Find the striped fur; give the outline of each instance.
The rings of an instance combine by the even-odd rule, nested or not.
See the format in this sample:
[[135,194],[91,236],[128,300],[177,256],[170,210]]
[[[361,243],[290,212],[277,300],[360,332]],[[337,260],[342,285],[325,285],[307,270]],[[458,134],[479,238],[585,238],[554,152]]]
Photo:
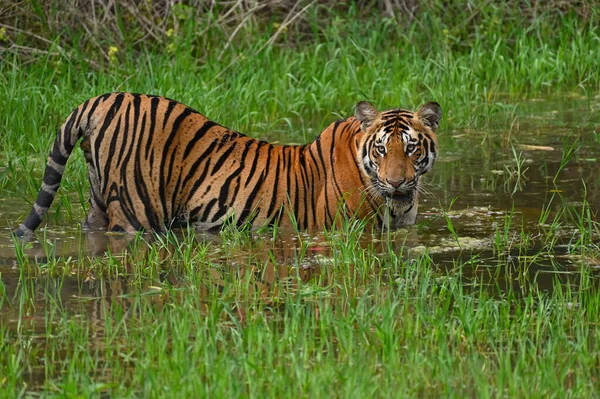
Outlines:
[[247,223],[257,226],[276,223],[284,227],[294,223],[301,229],[315,229],[333,225],[340,214],[361,218],[372,218],[376,223],[393,227],[414,223],[416,219],[419,184],[419,176],[431,169],[438,153],[435,132],[442,111],[437,103],[427,103],[414,113],[400,108],[379,113],[370,103],[362,102],[356,106],[356,116],[332,123],[312,144],[297,146],[276,145],[254,139],[219,125],[183,104],[161,97],[127,93],[111,93],[88,100],[73,111],[59,131],[48,159],[41,189],[29,216],[15,233],[20,236],[33,232],[38,227],[56,195],[68,157],[79,139],[87,162],[90,185],[90,207],[85,227],[131,232],[143,229],[159,231],[188,224],[198,229],[217,229],[228,219],[240,225]]

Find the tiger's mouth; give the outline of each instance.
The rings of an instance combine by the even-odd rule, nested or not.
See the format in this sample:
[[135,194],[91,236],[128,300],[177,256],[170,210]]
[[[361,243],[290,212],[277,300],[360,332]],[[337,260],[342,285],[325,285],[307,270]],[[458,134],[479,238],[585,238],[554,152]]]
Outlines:
[[388,198],[395,202],[402,203],[412,203],[414,198],[414,195],[416,190],[412,190],[402,191],[398,190],[388,193]]

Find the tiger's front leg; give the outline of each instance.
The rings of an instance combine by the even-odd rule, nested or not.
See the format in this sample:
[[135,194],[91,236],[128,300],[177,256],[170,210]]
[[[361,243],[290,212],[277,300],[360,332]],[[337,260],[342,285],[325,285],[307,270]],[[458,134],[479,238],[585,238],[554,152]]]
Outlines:
[[[415,198],[412,204],[408,204],[402,207],[398,207],[386,210],[391,220],[389,220],[389,228],[395,229],[416,224],[417,217],[418,211],[418,200]],[[388,227],[388,223],[384,217],[384,227]]]
[[418,211],[418,203],[415,199],[415,201],[412,205],[412,208],[406,212],[404,214],[400,219],[398,227],[412,225],[416,224],[417,217]]

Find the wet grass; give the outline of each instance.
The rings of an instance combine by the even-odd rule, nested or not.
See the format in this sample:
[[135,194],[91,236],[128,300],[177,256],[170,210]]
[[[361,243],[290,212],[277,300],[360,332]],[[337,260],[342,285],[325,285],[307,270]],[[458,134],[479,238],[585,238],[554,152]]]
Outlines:
[[[278,242],[269,239],[271,233],[239,233],[225,238],[209,237],[186,233],[158,237],[114,238],[106,255],[85,260],[54,256],[51,243],[43,248],[47,260],[41,263],[18,256],[20,274],[17,286],[10,288],[0,330],[3,344],[0,350],[3,392],[14,393],[34,386],[47,394],[94,396],[104,392],[116,397],[213,396],[281,396],[285,395],[357,397],[424,396],[476,397],[556,395],[593,396],[597,389],[600,297],[597,278],[586,256],[598,251],[598,223],[591,219],[585,205],[579,209],[566,209],[540,230],[556,230],[566,216],[581,220],[583,225],[564,230],[560,242],[569,244],[569,280],[561,277],[565,267],[547,269],[545,273],[556,273],[550,290],[535,283],[550,255],[557,254],[545,239],[533,249],[531,234],[518,226],[517,214],[507,214],[497,231],[493,255],[454,254],[452,265],[444,267],[434,254],[409,255],[398,233],[370,233],[359,228],[330,232],[320,237],[298,235],[305,243],[285,252]],[[64,285],[76,284],[77,298],[64,297]],[[321,257],[306,254],[322,251]]]
[[[568,13],[555,25],[541,18],[526,29],[500,21],[492,5],[474,35],[436,15],[427,15],[410,31],[385,20],[336,23],[312,41],[263,47],[269,35],[197,58],[198,50],[185,36],[175,37],[170,52],[137,52],[121,49],[105,70],[92,68],[81,60],[92,55],[47,56],[28,63],[17,57],[4,58],[0,70],[0,190],[21,209],[2,218],[7,236],[0,241],[0,396],[87,397],[283,397],[540,397],[553,396],[594,397],[600,385],[599,204],[600,181],[592,166],[598,153],[599,78],[596,71],[598,31]],[[443,157],[428,181],[437,198],[429,198],[419,226],[396,232],[372,232],[354,221],[317,235],[271,230],[257,232],[227,228],[218,237],[183,231],[164,236],[124,237],[92,234],[82,238],[77,224],[83,217],[87,192],[83,159],[77,150],[70,162],[50,219],[50,229],[39,231],[37,243],[10,242],[8,234],[37,192],[45,159],[58,126],[73,107],[92,96],[117,89],[161,94],[187,103],[222,124],[255,136],[288,143],[310,141],[331,121],[349,114],[356,102],[367,98],[381,107],[414,107],[427,100],[438,100],[446,110],[440,134]],[[543,105],[531,112],[527,100],[559,91],[568,101]],[[542,156],[520,149],[522,144],[552,146],[557,150]],[[584,104],[563,116],[563,104]],[[464,220],[474,218],[478,229]]]

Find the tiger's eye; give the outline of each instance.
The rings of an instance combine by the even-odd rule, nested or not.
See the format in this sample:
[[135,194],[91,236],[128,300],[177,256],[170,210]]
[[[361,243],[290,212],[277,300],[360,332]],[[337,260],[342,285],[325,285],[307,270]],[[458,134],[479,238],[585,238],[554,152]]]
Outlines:
[[375,147],[377,152],[381,155],[385,155],[386,150],[385,146],[379,145],[378,145]]

